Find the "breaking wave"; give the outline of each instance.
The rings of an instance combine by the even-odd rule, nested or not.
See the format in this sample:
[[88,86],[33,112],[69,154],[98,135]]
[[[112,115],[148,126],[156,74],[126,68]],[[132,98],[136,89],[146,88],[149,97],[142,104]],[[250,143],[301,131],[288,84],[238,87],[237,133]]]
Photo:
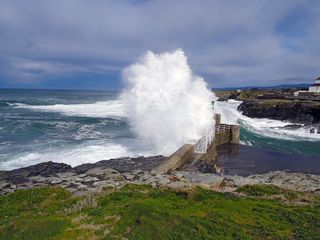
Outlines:
[[207,89],[205,81],[201,78],[193,74],[187,62],[187,58],[182,50],[179,49],[173,52],[167,52],[159,54],[148,52],[134,64],[125,69],[123,76],[126,86],[121,98],[124,104],[133,132],[146,143],[151,142],[155,147],[157,153],[167,155],[172,153],[185,143],[193,143],[200,139],[207,132],[209,128],[214,126],[213,111],[211,102],[214,97],[213,93]]
[[102,140],[98,141],[90,141],[84,144],[65,146],[60,148],[46,149],[43,150],[39,149],[7,156],[5,161],[0,161],[0,170],[9,170],[39,163],[48,161],[61,162],[74,166],[80,165],[86,163],[93,163],[101,160],[125,157],[134,157],[143,155],[146,156],[152,155],[145,146],[141,146],[135,140],[127,139],[126,143],[107,142]]
[[310,133],[310,126],[306,126],[302,125],[299,128],[293,129],[288,128],[288,125],[291,125],[292,123],[285,121],[274,120],[265,118],[251,118],[244,115],[236,109],[241,103],[241,101],[230,100],[227,102],[222,102],[216,101],[214,107],[214,111],[221,114],[222,122],[230,124],[234,124],[238,123],[244,128],[259,135],[267,137],[287,140],[298,141],[304,140],[311,141],[320,141],[320,134],[314,134]]
[[22,103],[16,103],[12,105],[16,108],[20,108],[27,109],[35,111],[52,112],[63,114],[69,116],[93,117],[104,118],[122,118],[126,117],[126,112],[125,114],[123,103],[119,100],[111,100],[109,101],[103,101],[94,103],[86,104],[65,104],[43,105],[30,105]]

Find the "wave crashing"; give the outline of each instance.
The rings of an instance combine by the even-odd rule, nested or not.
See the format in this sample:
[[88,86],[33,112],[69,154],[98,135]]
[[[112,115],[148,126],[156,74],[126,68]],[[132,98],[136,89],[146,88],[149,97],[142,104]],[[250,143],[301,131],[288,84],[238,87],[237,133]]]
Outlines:
[[122,118],[126,117],[126,113],[124,111],[123,104],[118,100],[112,100],[108,101],[103,101],[94,103],[78,104],[65,104],[43,105],[30,105],[22,103],[16,103],[12,105],[16,108],[28,109],[36,111],[50,112],[54,112],[62,114],[69,116],[92,117],[103,118]]
[[286,140],[295,141],[320,141],[320,134],[310,134],[310,126],[303,126],[299,128],[295,129],[288,129],[285,127],[293,123],[286,121],[275,120],[264,118],[251,118],[244,115],[237,110],[239,105],[240,105],[242,101],[228,100],[228,102],[222,102],[216,101],[214,107],[214,111],[221,114],[221,119],[224,123],[231,124],[240,124],[244,128],[260,136],[269,137],[269,138]]
[[187,62],[187,58],[182,50],[179,49],[173,52],[167,52],[159,54],[155,54],[149,51],[134,64],[128,67],[124,70],[123,75],[126,87],[121,96],[132,129],[137,136],[145,141],[154,145],[157,153],[167,155],[172,153],[185,143],[194,143],[204,135],[209,127],[214,124],[213,115],[213,110],[211,102],[215,95],[207,89],[206,82],[201,78],[193,74]]

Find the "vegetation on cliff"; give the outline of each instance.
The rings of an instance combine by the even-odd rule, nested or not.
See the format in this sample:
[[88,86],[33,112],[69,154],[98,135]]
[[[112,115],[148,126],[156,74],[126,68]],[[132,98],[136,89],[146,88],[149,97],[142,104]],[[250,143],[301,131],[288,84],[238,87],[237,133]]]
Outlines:
[[148,186],[128,185],[120,190],[114,191],[109,189],[100,194],[76,197],[61,188],[46,187],[27,190],[21,190],[0,197],[0,239],[126,239],[286,239],[317,239],[320,235],[320,201],[319,196],[283,190],[272,186],[245,186],[241,188],[234,194],[225,194],[197,188],[190,190],[173,191],[168,189],[154,188]]
[[251,100],[255,99],[260,95],[261,95],[269,93],[271,92],[267,90],[262,90],[256,89],[258,90],[243,90],[240,92],[233,91],[231,90],[219,91],[215,91],[216,96],[222,101],[225,101],[229,99],[233,99],[241,101],[247,100]]
[[293,94],[294,89],[277,89],[273,90],[255,89],[251,89],[249,90],[243,90],[239,92],[235,91],[220,91],[214,92],[219,99],[219,101],[226,101],[229,99],[233,99],[238,100],[243,102],[238,108],[239,112],[240,110],[246,116],[254,118],[268,118],[278,120],[286,120],[294,123],[309,124],[320,124],[320,101],[304,100],[285,99],[283,93],[285,91],[292,92],[289,94]]

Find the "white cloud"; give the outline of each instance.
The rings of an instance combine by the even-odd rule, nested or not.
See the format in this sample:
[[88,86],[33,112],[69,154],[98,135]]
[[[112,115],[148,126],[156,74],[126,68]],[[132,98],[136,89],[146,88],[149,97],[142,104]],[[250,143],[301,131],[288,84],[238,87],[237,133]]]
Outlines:
[[[312,0],[286,0],[282,1],[270,0],[241,0],[237,1],[211,0],[195,1],[191,0],[179,1],[160,0],[152,1],[99,1],[72,0],[66,1],[33,0],[23,2],[15,0],[5,0],[0,2],[0,61],[4,63],[0,69],[9,76],[19,75],[21,81],[25,73],[30,78],[44,74],[62,74],[87,72],[104,73],[117,72],[149,49],[157,52],[181,48],[187,53],[191,67],[197,74],[204,75],[211,85],[216,86],[250,84],[248,85],[281,83],[289,79],[311,79],[319,73],[320,60],[319,56],[320,50],[318,42],[320,35],[320,2]],[[291,14],[298,11],[300,19],[305,20],[305,27],[297,29],[297,36],[286,36],[276,29]],[[298,50],[291,49],[289,44],[295,46]]]

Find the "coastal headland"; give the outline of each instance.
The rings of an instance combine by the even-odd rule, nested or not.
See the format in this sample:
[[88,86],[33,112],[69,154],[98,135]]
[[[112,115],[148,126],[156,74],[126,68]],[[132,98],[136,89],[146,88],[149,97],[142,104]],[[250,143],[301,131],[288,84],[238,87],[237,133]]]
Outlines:
[[289,121],[293,123],[302,124],[307,124],[311,125],[320,123],[320,102],[312,101],[304,101],[283,99],[256,99],[249,101],[243,101],[238,108],[244,115],[249,117],[256,118],[268,118],[278,120],[285,120]]
[[[319,125],[320,123],[320,96],[318,92],[312,95],[303,88],[287,87],[289,88],[282,88],[260,89],[256,88],[240,90],[216,91],[216,95],[219,97],[219,101],[225,101],[231,99],[242,101],[238,108],[238,110],[242,112],[243,115],[253,118],[266,118],[284,121],[288,121],[294,124]],[[306,94],[301,96],[302,93]]]

